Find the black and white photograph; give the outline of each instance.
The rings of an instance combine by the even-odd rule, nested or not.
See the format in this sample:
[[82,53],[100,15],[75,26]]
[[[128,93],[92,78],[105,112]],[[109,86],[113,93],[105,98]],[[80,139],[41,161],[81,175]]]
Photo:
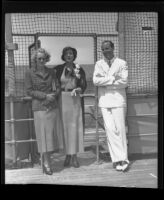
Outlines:
[[5,13],[5,64],[4,68],[5,78],[4,88],[5,98],[4,106],[5,112],[4,122],[5,126],[4,133],[4,146],[5,184],[40,184],[86,186],[95,186],[137,188],[158,188],[158,63],[158,12],[150,11],[142,12],[122,12],[118,11],[100,12],[69,12],[65,11],[57,12],[17,12]]

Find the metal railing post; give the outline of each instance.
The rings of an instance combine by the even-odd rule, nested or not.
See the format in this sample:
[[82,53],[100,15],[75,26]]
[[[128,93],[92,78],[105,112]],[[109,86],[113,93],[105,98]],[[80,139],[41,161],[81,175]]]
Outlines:
[[10,96],[10,114],[11,122],[10,120],[11,124],[10,122],[11,128],[11,132],[12,138],[13,144],[12,142],[13,150],[13,161],[14,165],[18,166],[17,165],[17,153],[16,149],[17,143],[16,145],[15,130],[15,126],[14,121],[15,123],[14,116],[14,103],[13,98],[14,97]]
[[95,96],[95,111],[96,125],[96,152],[97,156],[96,154],[97,161],[96,159],[98,165],[99,161],[99,138],[98,123],[98,87],[96,87]]
[[[33,144],[34,143],[30,142],[30,151],[29,156],[30,154],[30,160],[33,168],[34,162],[34,151]],[[30,140],[34,139],[32,137],[32,123],[31,125],[32,121],[29,121],[29,131],[30,135],[29,133],[30,137]],[[28,113],[30,118],[32,117],[32,113],[30,108],[29,107],[31,107],[31,102],[28,102]]]

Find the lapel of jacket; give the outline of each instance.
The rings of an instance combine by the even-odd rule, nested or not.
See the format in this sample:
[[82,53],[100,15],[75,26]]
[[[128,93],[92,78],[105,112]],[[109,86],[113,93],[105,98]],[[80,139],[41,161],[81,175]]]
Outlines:
[[111,65],[110,72],[111,75],[115,75],[118,71],[119,70],[119,66],[117,60],[117,58],[115,58],[112,63]]

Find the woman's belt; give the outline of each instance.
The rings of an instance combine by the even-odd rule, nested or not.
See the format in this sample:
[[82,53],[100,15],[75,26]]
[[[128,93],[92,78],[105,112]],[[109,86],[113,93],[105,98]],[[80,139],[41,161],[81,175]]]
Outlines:
[[74,89],[68,89],[66,90],[62,88],[61,91],[70,92]]

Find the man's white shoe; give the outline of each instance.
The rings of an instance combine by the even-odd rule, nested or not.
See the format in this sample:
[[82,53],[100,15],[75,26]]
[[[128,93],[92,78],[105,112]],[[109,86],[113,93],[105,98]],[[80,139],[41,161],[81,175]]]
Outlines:
[[118,171],[122,171],[122,166],[119,164],[117,164],[116,169]]
[[125,161],[124,161],[122,165],[122,171],[126,171],[128,169],[129,165],[129,163]]

